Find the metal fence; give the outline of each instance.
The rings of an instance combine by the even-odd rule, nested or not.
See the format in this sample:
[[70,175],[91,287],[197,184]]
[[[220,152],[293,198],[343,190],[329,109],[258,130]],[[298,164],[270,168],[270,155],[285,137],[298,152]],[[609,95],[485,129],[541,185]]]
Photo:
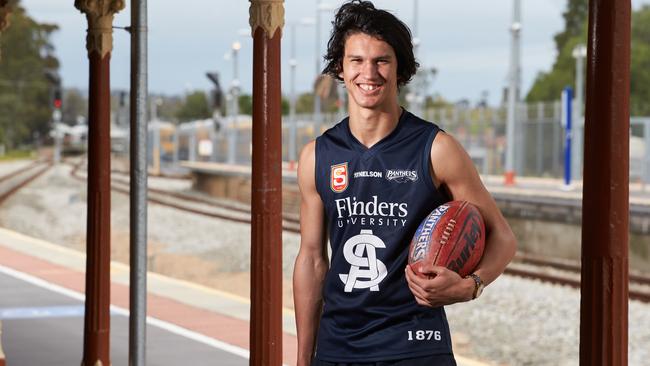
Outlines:
[[[150,149],[159,151],[161,163],[176,164],[178,160],[229,162],[240,164],[250,164],[252,149],[251,140],[252,124],[251,117],[242,115],[236,118],[228,117],[220,119],[215,123],[212,119],[179,125],[172,130],[156,127],[161,125],[152,124],[154,130],[159,128],[158,132],[150,130]],[[563,177],[564,167],[565,130],[561,123],[562,109],[560,101],[545,103],[521,104],[516,107],[515,140],[515,169],[516,175],[559,178]],[[505,165],[506,129],[506,108],[477,107],[473,108],[456,105],[447,107],[426,110],[422,117],[437,124],[444,130],[456,138],[465,148],[481,174],[503,175]],[[650,117],[632,117],[630,133],[630,176],[633,181],[650,182],[650,151],[644,147],[650,145]],[[337,114],[322,114],[319,132],[312,115],[297,115],[295,119],[297,151],[318,135],[338,122],[341,117]],[[583,124],[574,117],[573,128],[572,177],[580,180],[583,159],[582,144]],[[289,150],[290,129],[293,123],[286,115],[282,122],[283,149],[282,154],[284,161],[290,161]],[[228,148],[234,142],[236,149]],[[158,155],[152,151],[150,157]]]
[[[553,177],[561,177],[563,170],[564,129],[561,124],[561,103],[558,101],[549,103],[519,104],[516,109],[515,128],[515,158],[514,165],[517,175]],[[471,108],[458,106],[427,110],[424,116],[427,120],[433,121],[448,133],[454,136],[466,149],[481,174],[503,174],[505,165],[507,107],[493,108]]]

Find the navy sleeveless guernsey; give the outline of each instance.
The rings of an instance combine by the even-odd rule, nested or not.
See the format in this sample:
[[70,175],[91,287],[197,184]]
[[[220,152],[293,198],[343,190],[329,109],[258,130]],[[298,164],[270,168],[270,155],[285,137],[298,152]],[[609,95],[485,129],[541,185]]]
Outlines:
[[404,110],[397,125],[388,136],[368,149],[351,134],[348,117],[316,139],[316,187],[324,204],[329,229],[332,257],[323,288],[324,305],[317,337],[316,359],[333,362],[363,362],[384,361],[452,352],[449,329],[443,308],[429,308],[418,305],[407,285],[404,273],[411,239],[420,223],[434,208],[448,200],[433,184],[429,168],[432,142],[439,129],[435,124],[420,119]]

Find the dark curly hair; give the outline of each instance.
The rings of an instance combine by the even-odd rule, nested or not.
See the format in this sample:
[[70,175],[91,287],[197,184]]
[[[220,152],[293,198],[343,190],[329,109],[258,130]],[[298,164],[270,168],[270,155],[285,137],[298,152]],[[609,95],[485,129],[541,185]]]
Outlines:
[[398,86],[402,86],[409,82],[419,66],[414,57],[411,32],[407,26],[390,12],[376,8],[370,1],[352,0],[339,8],[332,23],[333,27],[324,58],[326,65],[322,72],[342,81],[339,75],[342,70],[345,43],[349,35],[357,33],[364,33],[375,37],[389,44],[395,52],[398,64],[397,72]]

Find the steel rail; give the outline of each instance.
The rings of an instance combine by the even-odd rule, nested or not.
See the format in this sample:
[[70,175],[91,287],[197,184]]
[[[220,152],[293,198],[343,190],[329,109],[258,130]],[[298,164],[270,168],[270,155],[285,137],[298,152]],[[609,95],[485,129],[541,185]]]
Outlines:
[[[252,219],[239,217],[207,211],[181,204],[169,202],[161,199],[150,196],[146,199],[150,202],[184,211],[209,217],[227,220],[235,222],[249,224],[250,224]],[[177,198],[189,201],[206,204],[206,202],[199,199],[198,198],[161,190],[159,190],[158,194],[171,196]],[[78,173],[81,163],[75,165],[71,173],[74,178],[80,181],[86,181],[83,177],[79,176]],[[283,231],[286,231],[294,233],[300,233],[299,229],[293,226],[283,224]],[[129,194],[129,190],[118,186],[112,183],[111,188],[119,193]],[[299,223],[299,220],[283,218],[283,221],[290,224],[294,224]],[[231,210],[237,212],[250,214],[252,211],[241,208]],[[229,205],[224,205],[221,207],[218,205],[214,205],[220,208],[231,209]],[[150,192],[155,192],[150,188]],[[211,202],[207,204],[213,205],[213,203]]]
[[24,167],[22,167],[16,170],[1,177],[0,178],[0,183],[22,173],[31,169],[42,162],[37,161],[33,161],[33,162]]
[[[46,172],[52,167],[52,163],[48,162],[44,168],[33,174],[29,176],[24,180],[17,184],[7,191],[1,194],[0,195],[0,204],[5,203],[3,202],[24,187],[42,175]],[[30,171],[28,170],[24,170],[23,172]],[[34,170],[34,167],[30,168]],[[17,174],[13,175],[16,176]]]
[[[249,213],[251,212],[250,208],[241,207],[235,204],[231,204],[218,202],[206,202],[205,199],[191,195],[154,188],[149,187],[148,190],[149,192],[161,194],[170,196],[188,201],[207,204],[208,203],[216,207],[227,209],[238,212],[245,213]],[[284,214],[282,219],[288,222],[299,224],[299,218],[293,217],[289,215]]]
[[[524,278],[540,280],[540,281],[550,283],[567,286],[580,290],[581,282],[582,281],[561,276],[542,273],[536,271],[517,268],[507,267],[504,273],[515,276]],[[650,293],[630,289],[629,294],[629,299],[636,300],[646,303],[650,303]]]
[[[580,264],[556,260],[548,258],[541,258],[533,256],[518,254],[515,258],[515,260],[521,263],[548,267],[560,270],[577,273],[581,273],[581,268]],[[630,282],[637,283],[643,285],[650,285],[650,277],[639,274],[630,274],[629,276]]]

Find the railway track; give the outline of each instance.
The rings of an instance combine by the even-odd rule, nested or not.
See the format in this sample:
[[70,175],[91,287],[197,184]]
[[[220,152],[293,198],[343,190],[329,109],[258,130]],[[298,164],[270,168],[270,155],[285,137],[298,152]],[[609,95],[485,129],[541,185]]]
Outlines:
[[[249,205],[241,204],[196,194],[171,191],[153,188],[148,188],[148,192],[147,197],[149,202],[204,216],[232,221],[242,223],[251,223],[251,209]],[[297,215],[283,214],[283,230],[294,233],[299,233],[299,219]],[[111,183],[111,188],[115,191],[120,193],[129,194],[130,189],[127,177],[118,178],[112,176]],[[86,175],[80,171],[84,162],[80,162],[72,164],[73,168],[71,172],[72,177],[80,181],[86,181]]]
[[[579,289],[581,285],[581,268],[580,263],[567,260],[552,259],[535,256],[518,254],[510,265],[506,268],[505,273],[515,276],[566,286]],[[630,273],[629,278],[629,299],[636,300],[646,303],[650,303],[650,277],[639,273]]]
[[24,187],[45,173],[52,167],[52,163],[49,161],[34,161],[26,166],[0,177],[0,204],[4,203],[7,199]]
[[[251,213],[250,206],[231,202],[223,201],[197,194],[176,192],[153,188],[148,188],[148,201],[192,213],[242,223],[250,223]],[[576,262],[520,254],[515,259],[506,269],[505,273],[511,275],[580,289],[580,264]],[[650,277],[637,273],[631,273],[629,277],[630,281],[629,298],[650,304]],[[299,220],[297,215],[283,214],[283,230],[299,234]],[[111,185],[114,190],[125,194],[129,193],[128,177],[120,172],[121,178],[113,177]],[[85,181],[85,177],[79,171],[83,163],[74,164],[72,174],[76,179]]]

